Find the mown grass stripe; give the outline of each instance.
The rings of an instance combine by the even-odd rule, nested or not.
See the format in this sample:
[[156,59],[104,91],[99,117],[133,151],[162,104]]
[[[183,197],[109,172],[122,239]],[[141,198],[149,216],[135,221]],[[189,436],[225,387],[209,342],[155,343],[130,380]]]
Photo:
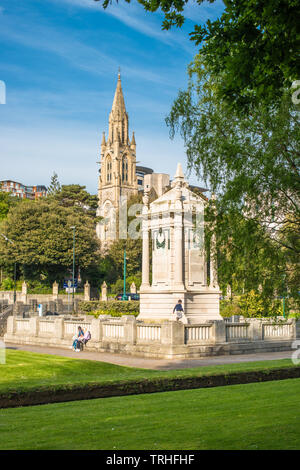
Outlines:
[[225,374],[175,378],[156,378],[131,381],[119,381],[103,384],[92,383],[81,385],[65,385],[58,387],[45,387],[42,389],[24,392],[20,391],[0,394],[0,407],[5,408],[46,404],[53,403],[119,396],[133,395],[162,392],[214,387],[280,380],[295,378],[300,378],[300,367],[285,368],[256,371],[249,371]]

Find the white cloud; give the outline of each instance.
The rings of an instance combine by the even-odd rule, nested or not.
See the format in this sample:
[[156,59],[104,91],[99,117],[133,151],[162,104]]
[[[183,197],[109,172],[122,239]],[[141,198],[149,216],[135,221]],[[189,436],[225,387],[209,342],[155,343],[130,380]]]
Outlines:
[[[36,27],[32,28],[24,26],[23,22],[19,22],[14,18],[13,22],[7,21],[1,25],[0,33],[0,37],[16,42],[24,46],[53,53],[61,57],[75,67],[90,73],[102,76],[109,74],[115,74],[120,64],[114,55],[103,54],[100,50],[85,44],[69,32],[62,33],[48,27]],[[162,73],[157,73],[152,70],[148,70],[143,67],[139,67],[135,65],[128,66],[124,65],[121,70],[129,77],[133,77],[152,82],[165,84],[169,82],[168,75],[162,77]]]
[[151,13],[145,11],[141,5],[132,3],[124,5],[120,3],[116,4],[110,4],[105,10],[102,6],[101,1],[97,2],[93,0],[51,0],[60,4],[64,3],[73,7],[77,7],[94,10],[100,13],[112,16],[130,28],[164,43],[170,46],[178,48],[179,47],[190,54],[194,54],[194,50],[186,35],[183,35],[182,31],[177,31],[174,29],[171,31],[162,31],[162,25],[163,15],[159,12]]

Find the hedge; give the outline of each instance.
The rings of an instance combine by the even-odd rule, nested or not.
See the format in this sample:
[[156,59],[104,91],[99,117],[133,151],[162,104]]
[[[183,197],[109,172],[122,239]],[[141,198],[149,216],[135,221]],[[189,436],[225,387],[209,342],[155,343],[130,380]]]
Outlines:
[[79,309],[81,313],[90,313],[96,311],[101,311],[106,312],[109,314],[112,312],[121,313],[119,314],[133,313],[133,314],[139,311],[140,301],[83,301],[79,303]]

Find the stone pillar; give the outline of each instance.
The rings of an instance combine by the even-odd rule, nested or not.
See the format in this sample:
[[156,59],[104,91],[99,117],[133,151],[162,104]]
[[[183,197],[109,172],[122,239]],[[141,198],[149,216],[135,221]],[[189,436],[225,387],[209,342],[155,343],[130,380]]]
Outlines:
[[175,209],[174,220],[174,248],[175,246],[174,255],[175,260],[174,273],[174,286],[176,290],[184,290],[183,271],[183,234],[182,203],[181,199],[182,195],[182,190],[179,188],[177,188],[176,193]]
[[184,325],[180,322],[164,320],[162,324],[161,329],[161,343],[164,344],[173,345],[184,345]]
[[144,205],[142,212],[143,216],[142,225],[142,282],[141,289],[150,287],[149,278],[149,271],[150,267],[149,256],[149,229],[148,212],[149,196],[146,192],[143,198]]
[[295,335],[296,339],[300,339],[300,320],[296,320],[295,323]]
[[[210,246],[210,283],[209,287],[213,289],[219,289],[218,282],[217,260],[216,240],[216,236],[214,231],[215,229],[215,222],[213,222],[211,227],[212,229],[212,234]],[[212,194],[211,200],[212,198],[213,210],[216,217],[217,214],[216,205],[215,200],[216,202],[216,195]]]
[[56,301],[58,298],[58,287],[59,287],[57,282],[55,281],[53,284],[52,291],[53,291],[52,295],[53,301]]
[[90,331],[91,335],[91,341],[94,342],[99,342],[102,340],[103,332],[102,334],[103,329],[102,328],[102,324],[100,319],[93,318],[91,322],[91,327]]
[[56,318],[54,322],[54,334],[55,338],[59,339],[63,339],[64,335],[64,319],[62,318]]
[[37,337],[39,333],[39,318],[37,317],[31,317],[29,320],[29,333],[30,337]]
[[88,281],[87,280],[84,286],[84,301],[90,301],[90,285]]
[[107,301],[107,285],[105,281],[104,281],[101,287],[101,301]]
[[210,338],[212,342],[217,343],[222,343],[226,342],[226,325],[224,320],[215,320],[212,322],[211,331],[211,336]]
[[263,323],[261,319],[250,318],[252,319],[247,318],[247,323],[249,323],[249,336],[252,342],[253,341],[259,341],[263,340]]
[[21,296],[21,300],[25,305],[27,302],[27,285],[25,280],[22,284],[22,291]]
[[137,291],[135,283],[133,282],[130,286],[130,293],[136,294]]
[[136,320],[134,316],[132,315],[124,315],[123,314],[122,319],[125,323],[124,324],[124,339],[126,343],[135,344],[136,342],[137,331]]
[[213,234],[211,239],[210,260],[210,288],[219,288],[218,284],[217,265],[216,241],[215,235],[216,234]]
[[15,334],[16,324],[15,317],[13,316],[9,316],[7,320],[7,334],[11,334],[11,335]]

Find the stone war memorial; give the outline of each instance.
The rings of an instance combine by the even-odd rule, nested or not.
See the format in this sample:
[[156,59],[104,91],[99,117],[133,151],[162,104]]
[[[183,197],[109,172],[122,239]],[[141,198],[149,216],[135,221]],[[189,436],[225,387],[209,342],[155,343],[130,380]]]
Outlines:
[[[173,309],[178,299],[182,300],[184,312],[182,321],[186,324],[196,324],[208,320],[222,320],[219,311],[219,297],[221,293],[218,286],[213,256],[212,259],[210,277],[210,284],[207,286],[207,264],[204,249],[204,208],[207,202],[205,197],[198,196],[190,190],[188,184],[184,179],[181,164],[178,164],[177,170],[171,189],[149,205],[149,198],[146,192],[144,196],[143,219],[142,233],[143,237],[142,283],[140,290],[140,314],[137,320],[159,320],[172,320],[174,316]],[[152,284],[149,283],[150,268],[149,263],[149,237],[152,242]]]
[[[89,315],[76,316],[39,317],[21,318],[14,315],[7,319],[7,332],[3,340],[14,343],[69,348],[79,326],[91,332],[91,339],[87,345],[87,350],[103,352],[114,352],[156,358],[198,358],[219,355],[291,350],[294,341],[300,337],[300,322],[293,319],[276,318],[246,319],[239,317],[238,321],[225,321],[220,315],[219,310],[220,290],[218,285],[213,236],[210,251],[210,271],[208,277],[206,254],[204,248],[204,209],[207,202],[206,198],[193,192],[185,180],[180,163],[170,189],[151,203],[146,189],[143,196],[142,227],[143,248],[142,253],[142,284],[140,290],[140,312],[137,318],[132,315],[125,315],[119,318],[102,315],[96,319]],[[183,317],[178,322],[172,308],[181,298],[184,311]],[[102,298],[106,299],[106,284],[102,284]]]

